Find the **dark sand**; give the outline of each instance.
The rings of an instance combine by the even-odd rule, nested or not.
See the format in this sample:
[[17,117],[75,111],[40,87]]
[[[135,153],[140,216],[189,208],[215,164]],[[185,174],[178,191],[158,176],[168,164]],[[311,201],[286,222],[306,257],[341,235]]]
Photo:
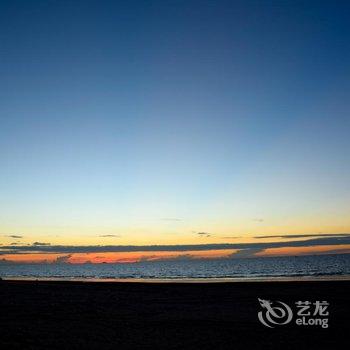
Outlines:
[[[350,281],[267,282],[219,283],[198,284],[112,283],[45,282],[0,281],[0,348],[5,349],[169,349],[334,349],[346,348],[350,330],[349,303]],[[324,329],[319,326],[306,326],[286,325],[271,329],[265,327],[257,320],[257,314],[260,309],[257,298],[283,301],[292,305],[299,300],[325,300],[330,302],[329,329]]]

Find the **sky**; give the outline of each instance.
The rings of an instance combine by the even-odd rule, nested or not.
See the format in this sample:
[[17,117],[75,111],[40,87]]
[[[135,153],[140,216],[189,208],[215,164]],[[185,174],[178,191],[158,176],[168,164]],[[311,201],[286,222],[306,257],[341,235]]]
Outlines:
[[[7,259],[54,259],[78,253],[74,247],[90,246],[92,255],[96,246],[205,245],[208,249],[205,254],[221,254],[211,244],[255,244],[260,236],[290,236],[290,241],[323,238],[320,234],[342,234],[350,232],[350,116],[350,42],[350,4],[346,1],[194,1],[190,0],[136,1],[81,0],[73,1],[35,1],[3,0],[0,4],[0,242],[0,254]],[[282,255],[337,250],[337,236],[331,245],[325,245],[263,248],[253,254],[268,254],[270,249],[277,249]],[[263,238],[267,242],[286,242],[286,237]],[[120,252],[115,248],[113,261],[133,252]],[[27,252],[10,248],[30,245]],[[350,246],[342,241],[338,248],[347,250]],[[41,247],[58,247],[50,253]]]

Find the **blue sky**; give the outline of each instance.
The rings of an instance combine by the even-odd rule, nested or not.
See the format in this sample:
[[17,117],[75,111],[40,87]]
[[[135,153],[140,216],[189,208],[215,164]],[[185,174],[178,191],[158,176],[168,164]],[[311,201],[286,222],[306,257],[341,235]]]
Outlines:
[[7,234],[20,232],[37,239],[46,234],[57,234],[64,243],[73,236],[76,242],[88,242],[86,237],[106,233],[123,234],[123,243],[192,242],[194,231],[247,234],[337,232],[349,232],[350,175],[349,148],[349,63],[350,5],[345,1],[86,1],[0,1],[0,90],[0,165],[0,229]]

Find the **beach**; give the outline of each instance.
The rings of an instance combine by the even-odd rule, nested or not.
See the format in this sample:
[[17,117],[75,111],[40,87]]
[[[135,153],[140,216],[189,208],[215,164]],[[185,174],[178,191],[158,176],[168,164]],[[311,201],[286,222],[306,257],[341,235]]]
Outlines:
[[[341,348],[340,344],[350,329],[349,323],[348,304],[350,292],[350,281],[296,281],[208,283],[110,283],[47,281],[17,281],[0,281],[0,311],[1,347],[7,349],[210,349],[262,349]],[[323,328],[319,325],[297,325],[292,322],[272,328],[267,327],[258,320],[258,312],[262,309],[257,298],[274,301],[281,301],[291,306],[298,301],[327,301],[329,305],[328,328]]]

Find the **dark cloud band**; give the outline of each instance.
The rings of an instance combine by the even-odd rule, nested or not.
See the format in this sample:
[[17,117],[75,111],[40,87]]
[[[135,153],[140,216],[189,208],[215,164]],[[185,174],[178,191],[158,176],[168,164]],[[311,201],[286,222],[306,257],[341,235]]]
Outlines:
[[325,234],[319,233],[321,234],[305,234],[285,235],[275,235],[261,236],[257,236],[253,237],[256,239],[260,239],[279,238],[290,238],[288,239],[295,238],[300,238],[319,237],[345,237],[349,236],[349,233],[331,234]]
[[64,253],[68,254],[75,253],[117,252],[133,252],[150,251],[154,252],[159,251],[205,251],[209,250],[244,249],[257,249],[262,250],[271,248],[294,247],[327,246],[325,245],[343,245],[350,244],[350,233],[340,237],[324,237],[305,240],[292,241],[274,242],[238,243],[208,244],[184,245],[152,245],[140,246],[130,245],[126,246],[120,245],[69,246],[61,245],[32,245],[2,246],[0,250],[0,254],[12,254],[35,253]]

